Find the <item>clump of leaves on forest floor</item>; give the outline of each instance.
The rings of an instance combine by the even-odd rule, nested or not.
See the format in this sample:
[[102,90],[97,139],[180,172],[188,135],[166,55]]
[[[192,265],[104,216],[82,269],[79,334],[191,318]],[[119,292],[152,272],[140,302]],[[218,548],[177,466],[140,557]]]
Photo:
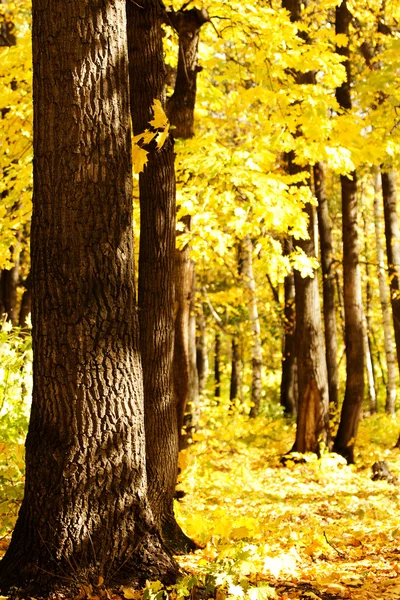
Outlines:
[[189,574],[177,589],[178,597],[187,594],[194,580],[209,588],[216,585],[216,600],[242,598],[253,600],[299,598],[328,598],[379,599],[400,597],[400,487],[385,481],[371,481],[371,465],[378,460],[386,460],[394,475],[400,474],[400,450],[393,448],[397,440],[400,426],[397,421],[384,415],[370,417],[361,423],[357,447],[358,453],[356,466],[348,466],[340,456],[326,452],[319,458],[309,454],[303,463],[288,461],[284,467],[279,460],[290,449],[294,439],[295,427],[282,418],[262,417],[250,421],[241,414],[230,415],[224,406],[208,409],[208,419],[205,427],[195,435],[195,443],[181,454],[181,486],[187,494],[176,506],[179,519],[186,532],[205,548],[181,560],[181,565]]

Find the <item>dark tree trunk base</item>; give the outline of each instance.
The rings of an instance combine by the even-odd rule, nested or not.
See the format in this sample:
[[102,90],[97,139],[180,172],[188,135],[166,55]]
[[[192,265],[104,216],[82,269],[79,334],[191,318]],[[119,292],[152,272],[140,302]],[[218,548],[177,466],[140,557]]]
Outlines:
[[175,519],[174,515],[171,515],[163,520],[162,531],[163,538],[166,545],[173,554],[180,555],[187,554],[200,548],[200,546],[185,534]]
[[143,587],[147,580],[161,580],[166,586],[175,583],[179,573],[179,567],[172,555],[165,547],[156,533],[152,533],[144,536],[136,545],[131,552],[118,561],[114,561],[110,558],[109,564],[103,570],[92,560],[92,564],[80,565],[80,557],[65,558],[62,562],[52,560],[50,556],[41,561],[40,565],[29,556],[26,547],[21,548],[17,547],[12,551],[7,553],[6,557],[0,562],[0,591],[4,594],[9,594],[11,598],[59,598],[61,594],[65,597],[73,597],[85,590],[86,586],[90,586],[94,589],[114,588],[121,585],[137,588]]

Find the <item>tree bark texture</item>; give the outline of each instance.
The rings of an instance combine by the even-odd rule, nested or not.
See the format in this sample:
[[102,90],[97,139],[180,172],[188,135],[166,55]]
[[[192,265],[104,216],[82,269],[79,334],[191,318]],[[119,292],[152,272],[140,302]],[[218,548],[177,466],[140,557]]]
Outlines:
[[96,584],[102,576],[105,584],[118,583],[141,585],[147,578],[173,581],[178,568],[164,548],[153,521],[147,498],[142,378],[135,299],[132,218],[131,147],[129,113],[125,3],[120,0],[86,2],[74,0],[62,7],[54,0],[35,0],[33,5],[34,125],[34,192],[31,242],[33,310],[33,401],[26,447],[26,481],[24,498],[9,549],[0,566],[0,580],[3,591],[14,584],[43,594],[48,590],[72,586],[80,581]]
[[[177,413],[173,391],[172,366],[174,339],[174,281],[176,214],[176,203],[173,139],[169,137],[160,150],[154,141],[148,146],[148,162],[139,177],[140,219],[139,275],[138,294],[140,333],[140,344],[143,370],[146,444],[146,463],[148,482],[148,495],[154,517],[168,546],[175,551],[185,550],[192,543],[183,533],[175,520],[173,506],[178,465],[178,436]],[[159,99],[165,106],[165,70],[161,27],[164,17],[163,5],[154,0],[146,0],[139,5],[129,0],[127,6],[130,100],[132,122],[135,136],[149,127],[154,99]]]
[[[209,20],[206,10],[194,8],[189,10],[167,11],[166,22],[176,30],[179,39],[178,64],[174,92],[167,102],[167,111],[170,122],[173,126],[172,133],[175,138],[188,139],[194,136],[194,112],[196,97],[197,74],[199,70],[198,61],[198,46],[201,26]],[[173,365],[174,385],[176,399],[179,431],[182,432],[186,407],[190,397],[191,387],[190,377],[194,375],[192,366],[195,362],[194,343],[189,341],[190,309],[194,302],[194,265],[190,257],[190,249],[187,244],[182,250],[176,250],[175,257],[175,341]],[[190,231],[190,216],[186,216],[182,220],[186,231]]]
[[253,268],[253,244],[249,234],[242,240],[240,249],[241,257],[241,275],[247,294],[247,299],[249,318],[252,337],[252,371],[251,394],[251,402],[252,404],[249,415],[251,417],[256,417],[260,409],[262,389],[262,353],[261,332],[260,319],[259,319],[255,280]]
[[[296,322],[295,291],[294,274],[291,272],[286,275],[284,281],[284,305],[283,318],[284,334],[282,354],[282,371],[280,393],[280,403],[283,407],[284,411],[287,416],[297,416],[297,410],[298,396],[297,373],[296,346],[295,340]],[[291,238],[285,238],[283,244],[283,254],[287,256],[293,251],[293,244]]]
[[396,204],[397,204],[396,182],[394,170],[381,172],[383,202],[384,212],[385,232],[387,256],[389,280],[390,292],[396,348],[397,362],[400,370],[400,230]]
[[[334,445],[334,451],[340,454],[350,463],[354,463],[354,448],[364,397],[364,360],[363,337],[363,314],[361,284],[361,275],[359,261],[358,219],[357,200],[357,186],[356,171],[349,176],[341,176],[343,256],[343,296],[345,331],[346,363],[346,387],[339,426]],[[351,100],[350,87],[351,81],[349,46],[337,47],[337,52],[344,57],[344,64],[348,78],[336,91],[336,95],[339,105],[344,111],[351,110]],[[349,26],[351,15],[347,7],[346,0],[341,3],[336,9],[336,34],[343,34],[349,37]]]
[[387,379],[385,409],[386,414],[394,415],[397,389],[397,375],[396,362],[394,350],[394,343],[392,331],[392,323],[390,307],[389,292],[387,281],[384,250],[382,240],[381,214],[379,192],[381,187],[377,177],[375,183],[374,206],[374,217],[375,229],[376,249],[378,268],[379,294],[382,312],[382,316],[384,339],[384,344],[387,368]]
[[336,316],[335,287],[335,274],[332,231],[328,201],[326,194],[324,169],[321,163],[314,164],[314,180],[315,194],[318,201],[317,213],[318,217],[318,226],[320,242],[323,298],[323,306],[326,358],[328,376],[329,396],[330,405],[336,409],[339,405],[338,387],[339,383],[337,359],[338,346],[337,341]]

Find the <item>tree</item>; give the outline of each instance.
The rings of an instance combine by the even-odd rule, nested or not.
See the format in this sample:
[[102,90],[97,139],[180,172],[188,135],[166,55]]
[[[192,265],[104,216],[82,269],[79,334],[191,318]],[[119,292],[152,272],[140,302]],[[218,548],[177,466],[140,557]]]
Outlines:
[[148,578],[174,579],[178,567],[164,548],[152,518],[147,498],[143,412],[143,391],[135,300],[132,222],[131,147],[129,113],[125,3],[120,0],[110,3],[71,1],[66,11],[53,1],[35,0],[33,7],[33,47],[35,120],[34,212],[32,221],[33,365],[34,388],[30,423],[26,446],[26,476],[25,495],[9,549],[0,565],[1,589],[6,590],[15,585],[25,587],[26,593],[76,586],[78,582],[138,584]]
[[[339,426],[333,447],[334,451],[340,454],[350,463],[354,463],[354,447],[364,396],[364,364],[361,277],[359,262],[358,222],[357,199],[357,179],[356,172],[352,171],[349,175],[341,175],[342,212],[343,260],[343,286],[345,330],[346,366],[346,387]],[[337,52],[343,57],[347,76],[347,80],[338,88],[336,93],[338,104],[343,111],[350,111],[352,106],[350,87],[351,83],[350,56],[349,45],[338,47]],[[336,35],[345,35],[349,39],[349,27],[351,16],[347,6],[346,0],[343,0],[336,10]]]
[[[140,217],[139,282],[138,296],[140,331],[140,345],[143,369],[148,493],[153,514],[167,544],[177,552],[196,547],[194,543],[183,534],[174,517],[173,504],[178,468],[178,435],[177,412],[173,390],[172,367],[174,340],[174,279],[176,215],[174,157],[173,140],[170,135],[160,149],[154,138],[147,147],[147,164],[139,176]],[[162,27],[165,12],[159,1],[147,0],[139,6],[131,1],[127,5],[129,56],[130,105],[134,133],[138,136],[146,130],[150,121],[154,124],[152,107],[155,99],[165,105],[165,68],[163,54]]]
[[[283,317],[284,333],[282,355],[282,368],[280,392],[280,403],[284,408],[285,414],[292,416],[296,416],[297,412],[298,394],[297,377],[297,364],[295,352],[296,347],[295,340],[296,315],[295,308],[295,291],[294,276],[291,271],[285,276],[284,283],[284,312]],[[283,242],[283,254],[287,256],[293,251],[293,244],[291,238],[285,238]]]

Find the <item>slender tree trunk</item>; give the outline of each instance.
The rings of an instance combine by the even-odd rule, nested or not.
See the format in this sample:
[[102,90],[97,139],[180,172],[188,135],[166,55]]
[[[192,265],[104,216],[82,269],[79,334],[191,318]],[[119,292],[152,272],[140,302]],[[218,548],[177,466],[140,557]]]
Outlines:
[[129,114],[125,2],[100,3],[71,0],[65,8],[53,0],[35,0],[33,5],[34,188],[31,244],[33,312],[33,395],[31,416],[26,445],[26,481],[24,498],[9,549],[0,565],[0,585],[3,592],[13,586],[26,588],[18,593],[45,595],[51,589],[71,597],[70,589],[82,580],[95,586],[104,579],[104,584],[142,585],[147,578],[173,580],[178,567],[163,547],[147,501],[142,376],[138,337],[138,322],[135,304],[130,131]]
[[238,340],[236,337],[232,337],[231,350],[231,369],[230,392],[230,400],[232,405],[234,405],[236,399],[242,400],[242,384],[241,365],[240,348]]
[[[284,283],[284,334],[282,356],[282,370],[280,400],[281,405],[284,407],[284,411],[287,416],[297,416],[297,410],[298,396],[297,373],[296,348],[295,339],[296,320],[295,301],[295,286],[293,273],[289,273],[285,276]],[[292,239],[286,238],[283,243],[283,254],[287,256],[293,251]]]
[[215,398],[220,398],[221,394],[221,378],[220,363],[221,343],[221,339],[220,334],[218,331],[215,335],[214,356],[214,380]]
[[241,273],[247,293],[249,318],[252,335],[252,371],[251,398],[252,406],[249,415],[251,417],[256,417],[260,409],[262,388],[262,356],[261,329],[257,303],[256,286],[253,268],[253,245],[249,234],[241,241]]
[[[175,552],[194,548],[195,544],[183,534],[174,517],[173,504],[177,474],[178,452],[178,437],[177,414],[172,382],[172,363],[174,339],[174,263],[176,219],[174,158],[173,141],[171,136],[159,150],[153,141],[148,148],[148,162],[139,178],[140,215],[139,284],[138,301],[139,305],[140,343],[143,369],[148,493],[153,514],[167,544]],[[159,99],[165,106],[165,68],[163,55],[162,30],[164,11],[161,4],[153,0],[145,0],[140,6],[131,1],[127,2],[127,13],[129,61],[130,100],[132,121],[135,135],[139,134],[149,127],[154,99]]]
[[396,389],[396,362],[394,350],[394,342],[392,332],[389,292],[386,275],[384,250],[381,237],[381,217],[380,204],[378,192],[381,189],[377,177],[375,183],[374,206],[374,213],[375,233],[378,270],[379,291],[382,314],[385,353],[387,368],[387,380],[386,393],[385,412],[391,415],[395,415]]
[[[173,95],[169,98],[167,108],[170,121],[173,126],[172,134],[177,138],[188,139],[194,136],[194,111],[196,99],[197,75],[199,70],[198,61],[198,46],[201,26],[210,19],[205,9],[193,8],[189,10],[167,11],[167,23],[173,26],[179,36],[179,49],[177,75]],[[181,432],[184,421],[185,410],[190,397],[191,387],[190,377],[194,374],[193,368],[194,360],[194,344],[190,342],[189,334],[190,308],[194,301],[194,265],[190,257],[190,249],[187,244],[183,249],[176,249],[175,263],[175,340],[173,364],[174,382],[174,389],[176,400],[179,432]],[[190,215],[181,219],[186,232],[191,231]]]
[[337,340],[336,317],[335,288],[335,273],[332,234],[332,230],[327,197],[325,187],[325,175],[322,163],[317,163],[314,167],[314,178],[315,194],[318,201],[317,211],[321,253],[322,284],[323,294],[323,306],[326,358],[328,376],[329,394],[329,401],[331,406],[337,409],[339,405],[338,389],[339,381],[338,374],[337,355],[338,349]]
[[[358,220],[357,199],[357,183],[356,172],[352,172],[349,176],[341,176],[343,248],[343,272],[346,361],[346,388],[339,426],[333,449],[340,454],[350,463],[354,463],[354,448],[364,397],[364,363],[361,276],[359,261]],[[351,100],[350,89],[351,79],[349,46],[337,47],[337,53],[343,56],[347,75],[347,80],[337,89],[336,94],[339,105],[345,111],[351,110]],[[351,17],[345,0],[340,4],[336,9],[336,33],[346,35],[349,39],[349,25]]]
[[368,394],[370,414],[377,414],[377,403],[374,366],[373,362],[371,337],[372,333],[372,326],[370,312],[372,298],[371,297],[371,277],[369,263],[369,240],[370,240],[368,223],[365,211],[365,207],[363,207],[362,216],[363,221],[364,237],[365,270],[366,292],[366,297],[365,310],[363,313],[363,337],[365,364],[366,369]]
[[208,352],[206,334],[206,320],[205,320],[203,304],[200,304],[198,326],[199,324],[199,334],[197,339],[196,358],[200,396],[205,392],[209,369]]
[[394,170],[386,172],[382,170],[381,174],[383,203],[384,209],[385,232],[389,280],[390,292],[396,348],[398,366],[400,370],[400,230],[397,209],[396,183]]
[[19,326],[24,329],[27,325],[28,317],[31,312],[32,308],[31,309],[32,304],[31,283],[31,274],[29,273],[23,285],[25,289],[22,296],[19,314]]
[[17,325],[18,323],[17,289],[19,280],[19,256],[15,251],[14,247],[10,248],[13,265],[10,269],[3,269],[0,276],[0,289],[2,300],[0,303],[8,321],[11,321],[13,325]]

